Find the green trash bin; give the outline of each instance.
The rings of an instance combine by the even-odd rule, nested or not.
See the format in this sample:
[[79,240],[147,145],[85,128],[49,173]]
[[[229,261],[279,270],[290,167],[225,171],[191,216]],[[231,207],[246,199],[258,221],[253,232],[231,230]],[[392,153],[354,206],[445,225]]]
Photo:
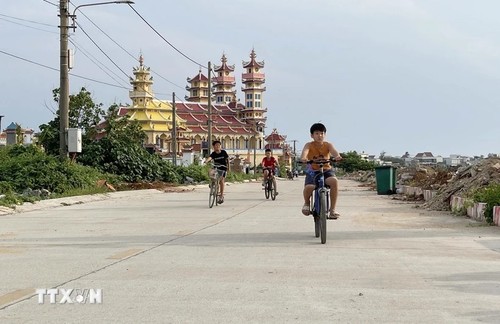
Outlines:
[[391,166],[379,166],[375,168],[375,172],[377,192],[378,195],[388,195],[396,193],[396,169]]

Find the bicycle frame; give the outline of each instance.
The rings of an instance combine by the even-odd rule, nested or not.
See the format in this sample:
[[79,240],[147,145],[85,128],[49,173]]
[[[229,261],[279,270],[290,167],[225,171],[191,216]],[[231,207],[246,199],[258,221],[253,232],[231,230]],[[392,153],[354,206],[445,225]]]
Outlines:
[[210,170],[214,172],[214,177],[210,177],[210,181],[211,185],[209,200],[209,207],[212,208],[213,204],[218,205],[218,203],[219,205],[218,196],[220,192],[219,187],[220,189],[221,176],[219,173],[219,166],[217,165],[212,165]]
[[275,178],[273,170],[270,168],[264,168],[264,172],[266,170],[268,171],[268,175],[266,180],[265,180],[264,184],[265,196],[268,200],[270,196],[272,200],[275,200],[276,198],[275,192],[276,188],[275,183]]
[[319,173],[315,176],[314,181],[316,186],[312,195],[311,196],[312,201],[311,205],[313,208],[312,212],[314,216],[318,216],[321,210],[320,201],[319,197],[322,192],[324,192],[327,199],[327,207],[329,211],[330,205],[330,188],[325,185],[325,182],[323,165],[321,163]]
[[319,169],[313,180],[315,187],[310,199],[310,204],[311,212],[313,216],[315,225],[315,237],[321,237],[321,243],[326,244],[327,228],[327,214],[330,208],[330,188],[325,183],[325,176],[324,165],[333,161],[331,160],[319,159],[315,160],[307,161],[308,165],[314,163],[319,165]]

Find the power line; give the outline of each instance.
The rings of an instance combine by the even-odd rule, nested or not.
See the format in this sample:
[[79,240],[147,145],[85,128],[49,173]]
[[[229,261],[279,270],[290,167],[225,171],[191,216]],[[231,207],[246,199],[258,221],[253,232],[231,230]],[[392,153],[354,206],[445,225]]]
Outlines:
[[77,25],[82,31],[92,42],[111,62],[114,66],[118,69],[128,78],[129,78],[129,75],[125,72],[112,60],[110,56],[105,53],[102,49],[87,33],[81,26],[80,24],[76,23]]
[[[107,37],[115,44],[137,62],[138,60],[135,56],[128,51],[122,46],[117,42],[109,35],[88,17],[88,16],[81,12],[82,15],[86,18],[100,31]],[[155,71],[151,70],[151,72],[152,72],[167,82],[181,89],[184,89],[184,87],[180,86],[169,80],[164,77]]]
[[47,26],[52,27],[56,27],[56,26],[45,23],[43,23],[35,21],[25,19],[16,17],[3,14],[0,14],[0,16],[6,17],[9,18],[18,20],[32,23]]
[[109,83],[101,81],[86,77],[78,75],[71,73],[68,74],[70,75],[79,78],[98,83],[114,87],[124,89],[130,90],[128,89],[130,88],[119,85]]
[[[87,51],[80,45],[73,40],[69,38],[69,42],[73,44],[75,48],[80,49],[83,55],[85,56],[101,70],[117,83],[120,84],[125,80],[121,79],[120,78],[120,77],[105,65],[96,58],[89,52]],[[114,74],[121,81],[119,81],[113,77],[110,73]],[[108,71],[104,70],[107,69]],[[126,80],[125,83],[127,83]]]
[[50,33],[58,34],[58,32],[55,32],[42,29],[31,26],[26,25],[21,23],[9,20],[5,18],[2,18],[0,17],[0,20],[6,21],[11,23],[14,24],[29,28],[45,32]]
[[176,51],[184,57],[197,65],[202,67],[206,69],[208,69],[209,68],[199,63],[188,56],[178,49],[163,36],[144,18],[137,12],[133,6],[129,4],[129,6],[145,23],[161,38]]
[[41,0],[43,1],[57,7],[60,7],[58,5],[47,0]]
[[89,20],[94,26],[106,36],[114,43],[119,47],[126,53],[136,61],[138,61],[138,59],[133,55],[129,52],[112,38],[103,30],[96,24],[86,15],[84,13],[80,12],[83,16]]
[[[27,59],[21,57],[4,51],[0,50],[0,53],[16,58],[20,60],[24,61],[55,71],[59,71],[59,69],[54,68],[34,61]],[[101,81],[86,77],[71,73],[68,73],[71,75],[75,77],[102,84],[114,87],[125,89],[130,89],[119,85],[113,84]]]
[[158,76],[167,82],[183,90],[185,90],[185,87],[183,87],[171,81],[170,81],[162,76],[156,72],[152,70],[150,71],[154,73],[154,74]]
[[23,58],[13,54],[11,54],[7,52],[0,50],[0,53],[2,53],[9,56],[25,61],[42,67],[56,71],[59,71],[59,69],[53,68],[43,64],[35,62],[31,60]]

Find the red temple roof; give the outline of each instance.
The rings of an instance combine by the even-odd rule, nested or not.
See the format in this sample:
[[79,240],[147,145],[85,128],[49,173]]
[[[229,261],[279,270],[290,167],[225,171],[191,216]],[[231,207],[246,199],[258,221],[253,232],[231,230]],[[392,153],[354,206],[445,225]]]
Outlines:
[[198,74],[192,78],[188,78],[187,80],[188,82],[199,81],[208,81],[208,79],[203,73],[202,75],[201,69]]
[[243,67],[245,68],[252,67],[256,67],[263,68],[264,66],[264,61],[260,62],[258,62],[255,60],[257,56],[253,48],[252,51],[250,55],[251,60],[248,62],[243,62]]

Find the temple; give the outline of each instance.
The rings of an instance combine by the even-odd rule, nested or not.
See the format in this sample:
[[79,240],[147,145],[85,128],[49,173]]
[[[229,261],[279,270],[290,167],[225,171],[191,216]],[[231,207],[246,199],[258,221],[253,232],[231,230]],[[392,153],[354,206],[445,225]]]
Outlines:
[[[155,97],[153,89],[153,80],[149,67],[144,66],[144,57],[140,55],[139,66],[133,69],[133,77],[130,81],[132,88],[129,94],[132,104],[126,107],[121,107],[119,113],[139,122],[147,137],[146,146],[152,147],[167,158],[175,152],[180,156],[185,152],[206,156],[210,150],[209,145],[214,140],[221,141],[223,148],[231,155],[240,157],[249,165],[259,164],[264,154],[264,148],[273,149],[273,155],[289,161],[290,150],[285,137],[277,133],[276,128],[269,137],[265,135],[267,107],[264,109],[265,75],[263,71],[264,63],[256,60],[257,54],[252,49],[249,61],[243,61],[242,86],[241,90],[244,96],[244,104],[237,99],[235,87],[234,65],[228,65],[226,54],[222,55],[221,64],[214,67],[210,86],[208,77],[200,71],[194,76],[187,79],[188,84],[185,88],[188,92],[183,101],[175,99],[175,113],[173,105],[174,100],[160,100]],[[210,100],[212,127],[211,131],[212,139],[208,140],[209,128],[209,102]],[[174,121],[176,138],[172,140]],[[209,99],[209,85],[212,89],[212,95]]]

